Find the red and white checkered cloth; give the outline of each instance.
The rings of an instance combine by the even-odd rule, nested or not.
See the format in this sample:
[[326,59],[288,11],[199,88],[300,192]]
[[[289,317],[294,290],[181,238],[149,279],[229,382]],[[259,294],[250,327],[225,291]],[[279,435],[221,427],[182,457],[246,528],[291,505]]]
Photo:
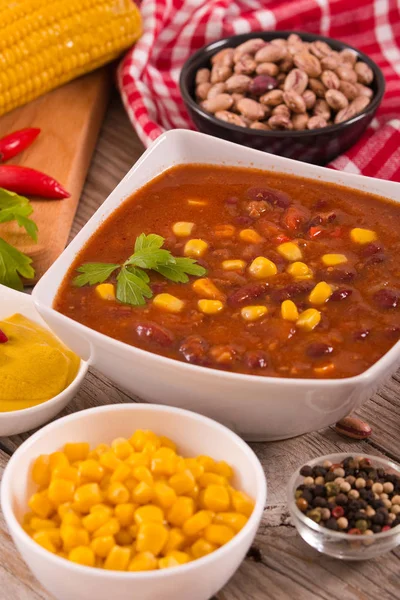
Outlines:
[[193,52],[207,43],[226,36],[260,30],[291,29],[321,34],[347,42],[370,56],[382,69],[387,85],[383,102],[376,116],[363,136],[353,147],[329,164],[332,168],[400,182],[400,5],[398,0],[144,0],[140,3],[144,30],[142,37],[123,59],[118,70],[118,83],[126,110],[143,143],[147,145],[166,130],[176,128],[193,128],[180,96],[178,81],[182,65]]

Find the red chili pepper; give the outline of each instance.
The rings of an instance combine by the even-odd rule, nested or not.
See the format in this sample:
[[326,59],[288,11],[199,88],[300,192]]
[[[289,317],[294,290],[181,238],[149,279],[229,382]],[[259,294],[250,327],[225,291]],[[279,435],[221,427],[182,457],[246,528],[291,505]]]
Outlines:
[[280,243],[279,244],[290,241],[290,238],[287,236],[283,234],[279,234],[281,235],[276,236],[276,242]]
[[0,329],[0,344],[8,342],[8,338],[4,332]]
[[342,237],[343,233],[343,229],[340,227],[335,227],[330,234],[330,237],[337,238]]
[[0,139],[0,161],[4,162],[14,157],[32,144],[41,131],[39,128],[26,128],[10,134]]
[[310,227],[309,232],[309,237],[311,238],[315,238],[319,236],[323,231],[323,229],[319,227],[315,227],[314,225],[314,227]]
[[31,168],[14,165],[0,165],[0,187],[19,194],[52,199],[62,199],[71,196],[56,180],[45,174]]

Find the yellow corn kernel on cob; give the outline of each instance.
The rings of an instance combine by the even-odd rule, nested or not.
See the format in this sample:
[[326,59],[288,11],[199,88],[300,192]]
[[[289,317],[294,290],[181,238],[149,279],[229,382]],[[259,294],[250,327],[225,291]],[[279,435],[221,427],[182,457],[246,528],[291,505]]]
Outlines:
[[48,0],[16,0],[11,3],[5,3],[0,12],[0,29],[2,33],[0,41],[0,116],[71,80],[91,71],[113,60],[136,41],[141,35],[141,20],[138,8],[132,0],[72,0],[68,2],[58,1],[49,3]]

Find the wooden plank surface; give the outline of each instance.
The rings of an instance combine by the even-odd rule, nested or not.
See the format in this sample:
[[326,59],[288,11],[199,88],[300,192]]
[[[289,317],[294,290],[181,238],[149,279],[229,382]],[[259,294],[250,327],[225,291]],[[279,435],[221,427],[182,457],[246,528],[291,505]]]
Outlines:
[[1,235],[10,243],[33,258],[33,265],[36,271],[36,280],[42,275],[62,251],[67,243],[89,165],[108,102],[110,72],[106,69],[102,69],[61,87],[30,103],[0,118],[0,137],[17,130],[28,127],[39,127],[42,131],[30,148],[10,161],[10,163],[26,166],[42,171],[58,180],[71,194],[70,198],[59,201],[53,201],[36,199],[32,202],[34,209],[33,218],[38,226],[38,242],[34,243],[24,231],[14,223],[0,225]]
[[[377,600],[400,599],[400,547],[378,559],[357,563],[347,563],[322,556],[302,541],[291,523],[286,506],[286,484],[293,470],[299,465],[318,455],[337,451],[360,452],[389,456],[400,462],[400,374],[397,374],[362,407],[359,414],[370,423],[374,433],[368,441],[353,442],[337,435],[331,428],[282,442],[251,444],[263,465],[268,479],[268,499],[261,525],[249,555],[229,583],[213,600]],[[72,235],[76,234],[82,226],[144,150],[131,128],[118,99],[114,96],[108,112],[91,166],[81,202],[73,226]],[[26,568],[13,545],[0,514],[0,600],[54,600],[40,586]],[[104,404],[136,401],[99,373],[93,370],[88,375],[78,395],[62,414]],[[0,439],[0,475],[10,455],[29,434]]]

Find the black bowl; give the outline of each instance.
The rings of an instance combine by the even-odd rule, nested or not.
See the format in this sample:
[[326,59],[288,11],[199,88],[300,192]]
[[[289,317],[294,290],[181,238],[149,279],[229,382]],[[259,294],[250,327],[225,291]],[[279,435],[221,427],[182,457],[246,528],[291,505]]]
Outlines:
[[[385,81],[381,70],[368,56],[343,42],[322,36],[307,33],[291,31],[268,31],[237,35],[222,39],[209,44],[197,51],[185,62],[180,75],[180,88],[182,97],[192,120],[199,131],[246,146],[302,161],[321,165],[325,164],[344,152],[357,141],[371,121],[382,100],[385,89]],[[251,38],[260,37],[267,41],[278,37],[285,38],[295,32],[305,41],[310,42],[318,40],[326,42],[335,50],[350,49],[373,70],[374,76],[372,87],[374,94],[371,102],[363,111],[347,121],[320,129],[296,131],[264,131],[241,127],[224,122],[202,109],[195,99],[195,74],[201,68],[210,67],[210,60],[213,55],[224,48],[235,47]]]

